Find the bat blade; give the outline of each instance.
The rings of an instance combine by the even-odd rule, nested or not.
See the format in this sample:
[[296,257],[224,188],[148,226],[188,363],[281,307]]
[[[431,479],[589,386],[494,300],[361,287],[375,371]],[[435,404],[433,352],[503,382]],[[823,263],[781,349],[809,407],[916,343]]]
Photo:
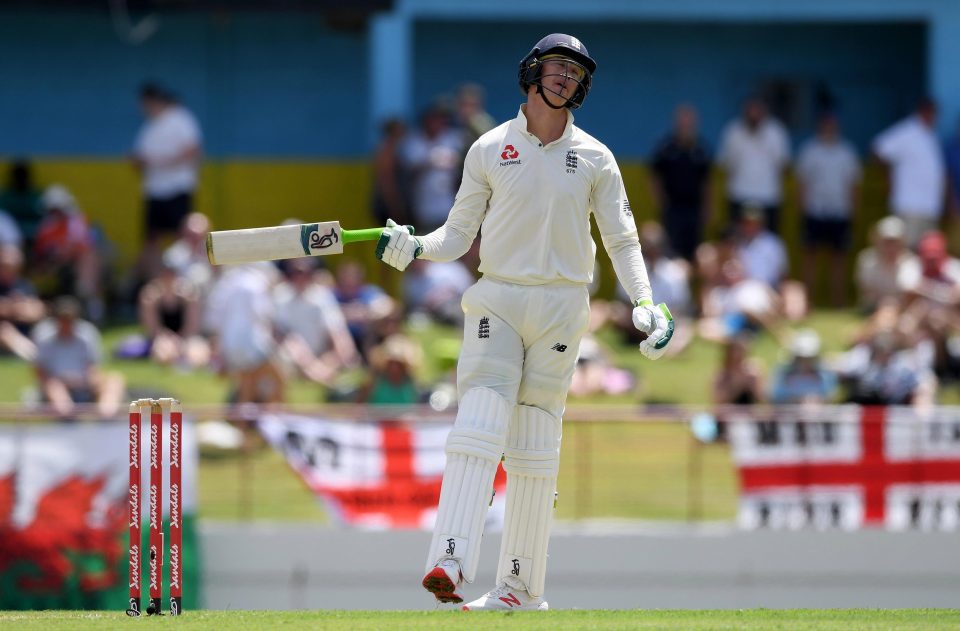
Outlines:
[[208,235],[206,244],[208,259],[213,265],[236,264],[311,256],[338,254],[343,252],[343,232],[338,221],[329,221],[316,223],[221,231],[214,231]]

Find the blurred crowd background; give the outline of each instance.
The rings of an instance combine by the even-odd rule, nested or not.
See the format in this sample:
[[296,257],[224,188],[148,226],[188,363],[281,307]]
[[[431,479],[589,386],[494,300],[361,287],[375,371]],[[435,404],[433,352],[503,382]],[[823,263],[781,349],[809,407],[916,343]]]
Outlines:
[[[21,403],[49,404],[58,416],[69,419],[77,403],[96,403],[101,414],[114,415],[141,384],[126,379],[123,362],[147,362],[181,373],[217,374],[228,383],[228,402],[288,402],[290,383],[316,384],[316,401],[450,405],[456,345],[442,349],[442,370],[424,371],[423,332],[458,329],[460,296],[477,279],[477,247],[459,261],[441,264],[416,261],[403,276],[376,264],[371,252],[351,246],[343,256],[221,268],[208,265],[203,240],[210,230],[337,219],[349,228],[379,225],[391,218],[426,233],[442,224],[457,192],[465,152],[479,135],[513,116],[522,98],[515,86],[516,63],[543,32],[566,30],[581,36],[599,62],[594,89],[576,121],[612,147],[622,166],[656,300],[668,303],[679,322],[671,354],[683,356],[694,345],[720,345],[719,362],[708,370],[710,403],[842,401],[920,405],[949,401],[960,374],[960,263],[957,254],[960,201],[960,94],[947,90],[941,44],[960,20],[932,9],[925,21],[902,21],[864,7],[860,22],[839,14],[812,24],[787,12],[766,25],[753,19],[654,23],[640,2],[632,25],[525,22],[491,13],[489,25],[457,21],[461,42],[418,2],[365,3],[337,12],[325,3],[293,3],[271,13],[263,2],[223,12],[205,3],[115,3],[109,8],[50,2],[16,14],[3,10],[12,46],[38,53],[9,76],[13,104],[0,107],[8,115],[0,198],[0,350],[36,380],[20,394]],[[591,333],[583,340],[572,397],[642,399],[643,368],[617,360],[639,340],[603,249],[598,254]],[[810,314],[836,312],[855,317],[856,330],[844,339],[842,352],[823,352],[823,324],[811,325]],[[757,360],[756,340],[772,339],[782,350],[776,363]],[[102,332],[122,330],[105,348]],[[59,95],[55,109],[41,97]]]

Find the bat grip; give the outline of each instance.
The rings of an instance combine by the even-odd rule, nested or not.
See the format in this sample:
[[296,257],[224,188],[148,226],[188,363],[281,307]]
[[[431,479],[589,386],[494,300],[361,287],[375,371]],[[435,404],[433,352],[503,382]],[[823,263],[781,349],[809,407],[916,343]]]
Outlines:
[[362,241],[375,241],[379,239],[384,229],[382,227],[378,228],[374,228],[353,230],[342,230],[342,239],[345,244]]

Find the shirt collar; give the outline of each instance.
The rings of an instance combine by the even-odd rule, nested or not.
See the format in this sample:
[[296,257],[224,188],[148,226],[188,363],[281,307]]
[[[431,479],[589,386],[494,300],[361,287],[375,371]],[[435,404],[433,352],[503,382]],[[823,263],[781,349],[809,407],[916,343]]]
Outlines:
[[[518,114],[513,123],[519,130],[528,136],[535,138],[528,130],[528,122],[524,110],[524,105],[521,105],[518,111]],[[553,144],[566,140],[571,136],[574,117],[570,109],[566,108],[567,119],[566,124],[562,134]]]

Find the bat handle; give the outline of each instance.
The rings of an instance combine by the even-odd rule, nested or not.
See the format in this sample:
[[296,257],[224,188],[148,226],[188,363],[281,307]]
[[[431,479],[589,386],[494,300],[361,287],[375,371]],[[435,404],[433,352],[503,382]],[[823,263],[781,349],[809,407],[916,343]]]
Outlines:
[[342,239],[344,244],[362,241],[375,241],[379,239],[384,229],[383,227],[375,228],[352,230],[342,230]]

